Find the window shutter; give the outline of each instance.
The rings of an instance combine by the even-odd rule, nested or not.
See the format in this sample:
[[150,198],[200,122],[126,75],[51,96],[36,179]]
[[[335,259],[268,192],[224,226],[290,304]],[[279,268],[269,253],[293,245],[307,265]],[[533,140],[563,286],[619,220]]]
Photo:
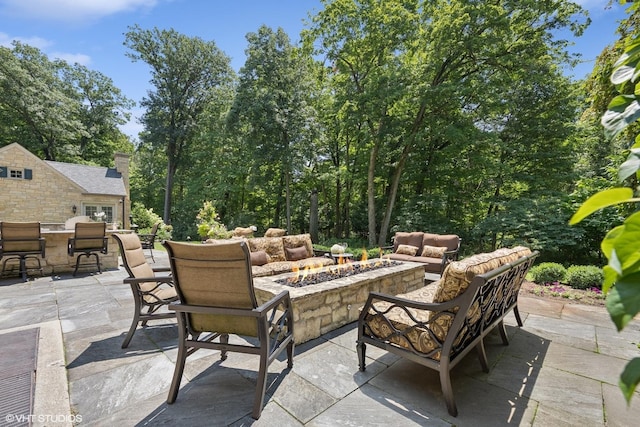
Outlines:
[[30,169],[24,169],[24,179],[29,180],[33,179],[32,178],[32,170]]
[[0,178],[6,178],[8,175],[8,167],[4,167],[0,166]]

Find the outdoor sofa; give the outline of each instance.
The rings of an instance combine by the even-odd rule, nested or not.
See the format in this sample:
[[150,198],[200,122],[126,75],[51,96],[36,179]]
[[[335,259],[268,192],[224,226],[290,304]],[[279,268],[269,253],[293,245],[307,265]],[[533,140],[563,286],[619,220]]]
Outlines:
[[391,253],[385,255],[383,257],[398,261],[404,261],[417,262],[424,265],[425,273],[434,273],[441,274],[448,263],[457,259],[460,248],[461,240],[459,236],[452,234],[443,235],[439,234],[420,232],[397,232],[393,238],[393,245],[383,249],[392,249]]

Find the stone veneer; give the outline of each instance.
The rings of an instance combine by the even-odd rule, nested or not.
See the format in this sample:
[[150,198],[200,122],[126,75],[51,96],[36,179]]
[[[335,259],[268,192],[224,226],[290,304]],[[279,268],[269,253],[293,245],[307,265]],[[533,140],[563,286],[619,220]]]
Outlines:
[[405,262],[394,266],[390,266],[360,273],[355,275],[304,287],[293,287],[276,283],[275,280],[291,276],[291,274],[254,278],[254,285],[257,299],[261,304],[284,290],[288,290],[292,301],[294,316],[294,337],[297,344],[303,343],[358,319],[360,309],[366,301],[371,291],[396,295],[408,292],[424,286],[424,267],[419,263]]

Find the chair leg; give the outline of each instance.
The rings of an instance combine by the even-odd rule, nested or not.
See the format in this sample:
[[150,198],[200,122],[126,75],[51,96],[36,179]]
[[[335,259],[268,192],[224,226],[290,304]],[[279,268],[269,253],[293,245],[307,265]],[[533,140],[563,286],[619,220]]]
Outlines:
[[359,370],[363,372],[364,372],[366,368],[365,359],[366,349],[366,345],[364,342],[360,342],[358,341],[356,345],[356,349],[358,357],[359,363]]
[[188,354],[186,346],[187,334],[185,324],[179,324],[179,345],[177,358],[174,373],[167,400],[168,405],[174,403],[178,395],[180,384],[184,369],[186,358]]
[[[221,334],[219,339],[221,344],[228,344],[229,339],[229,335],[224,333],[222,334]],[[221,350],[221,360],[223,361],[227,359],[227,350]]]
[[484,345],[484,340],[483,342],[482,338],[476,346],[476,348],[478,356],[483,372],[487,373],[489,372],[489,368]]
[[264,402],[264,399],[266,391],[266,381],[268,372],[267,355],[265,354],[260,357],[259,373],[257,380],[256,390],[254,404],[252,413],[252,417],[257,420],[260,417]]
[[287,366],[290,370],[293,366],[293,357],[295,344],[293,340],[292,339],[287,346]]
[[28,281],[26,266],[26,257],[22,256],[21,255],[19,262],[20,266],[20,270],[21,276],[23,281],[26,282]]
[[453,391],[451,383],[450,374],[448,366],[444,367],[440,366],[440,378],[441,386],[443,394],[447,407],[449,414],[454,417],[457,417],[458,413],[454,398]]
[[152,247],[149,248],[150,252],[150,255],[152,259],[152,260],[155,264],[154,254],[153,256],[153,251]]
[[505,345],[509,345],[509,341],[505,326],[503,321],[501,320],[497,326],[498,329],[502,339],[503,344]]
[[140,311],[138,302],[136,300],[136,306],[133,320],[128,332],[121,346],[122,349],[127,348],[133,336],[134,335],[138,325],[140,317]]
[[101,267],[99,257],[97,253],[96,253],[90,252],[92,253],[81,253],[76,259],[76,264],[75,269],[72,276],[76,276],[78,269],[80,266],[80,261],[83,256],[87,258],[88,262],[91,256],[95,256],[96,260],[96,264],[98,271],[98,273],[101,273]]
[[519,311],[517,304],[516,304],[513,309],[513,312],[515,316],[518,326],[522,328],[523,324]]

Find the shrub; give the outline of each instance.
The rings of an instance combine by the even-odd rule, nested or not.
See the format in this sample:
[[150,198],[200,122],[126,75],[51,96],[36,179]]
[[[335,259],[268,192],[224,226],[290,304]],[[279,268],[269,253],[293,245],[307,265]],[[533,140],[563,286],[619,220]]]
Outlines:
[[200,237],[204,240],[209,238],[218,239],[225,239],[231,237],[231,232],[228,231],[224,224],[220,223],[218,214],[212,202],[206,201],[196,217],[198,221],[198,226],[197,231]]
[[546,262],[534,266],[530,269],[529,274],[533,282],[540,284],[552,283],[557,282],[561,282],[565,280],[566,270],[564,266],[558,263]]
[[604,279],[604,274],[601,268],[594,266],[589,266],[571,265],[566,271],[565,280],[570,287],[577,289],[583,289],[600,288]]
[[141,202],[134,202],[131,209],[131,212],[133,223],[138,226],[138,233],[143,234],[149,234],[154,224],[160,223],[156,236],[157,236],[157,241],[171,239],[172,235],[172,226],[166,225],[162,219],[158,214],[154,213],[152,208],[147,209]]

